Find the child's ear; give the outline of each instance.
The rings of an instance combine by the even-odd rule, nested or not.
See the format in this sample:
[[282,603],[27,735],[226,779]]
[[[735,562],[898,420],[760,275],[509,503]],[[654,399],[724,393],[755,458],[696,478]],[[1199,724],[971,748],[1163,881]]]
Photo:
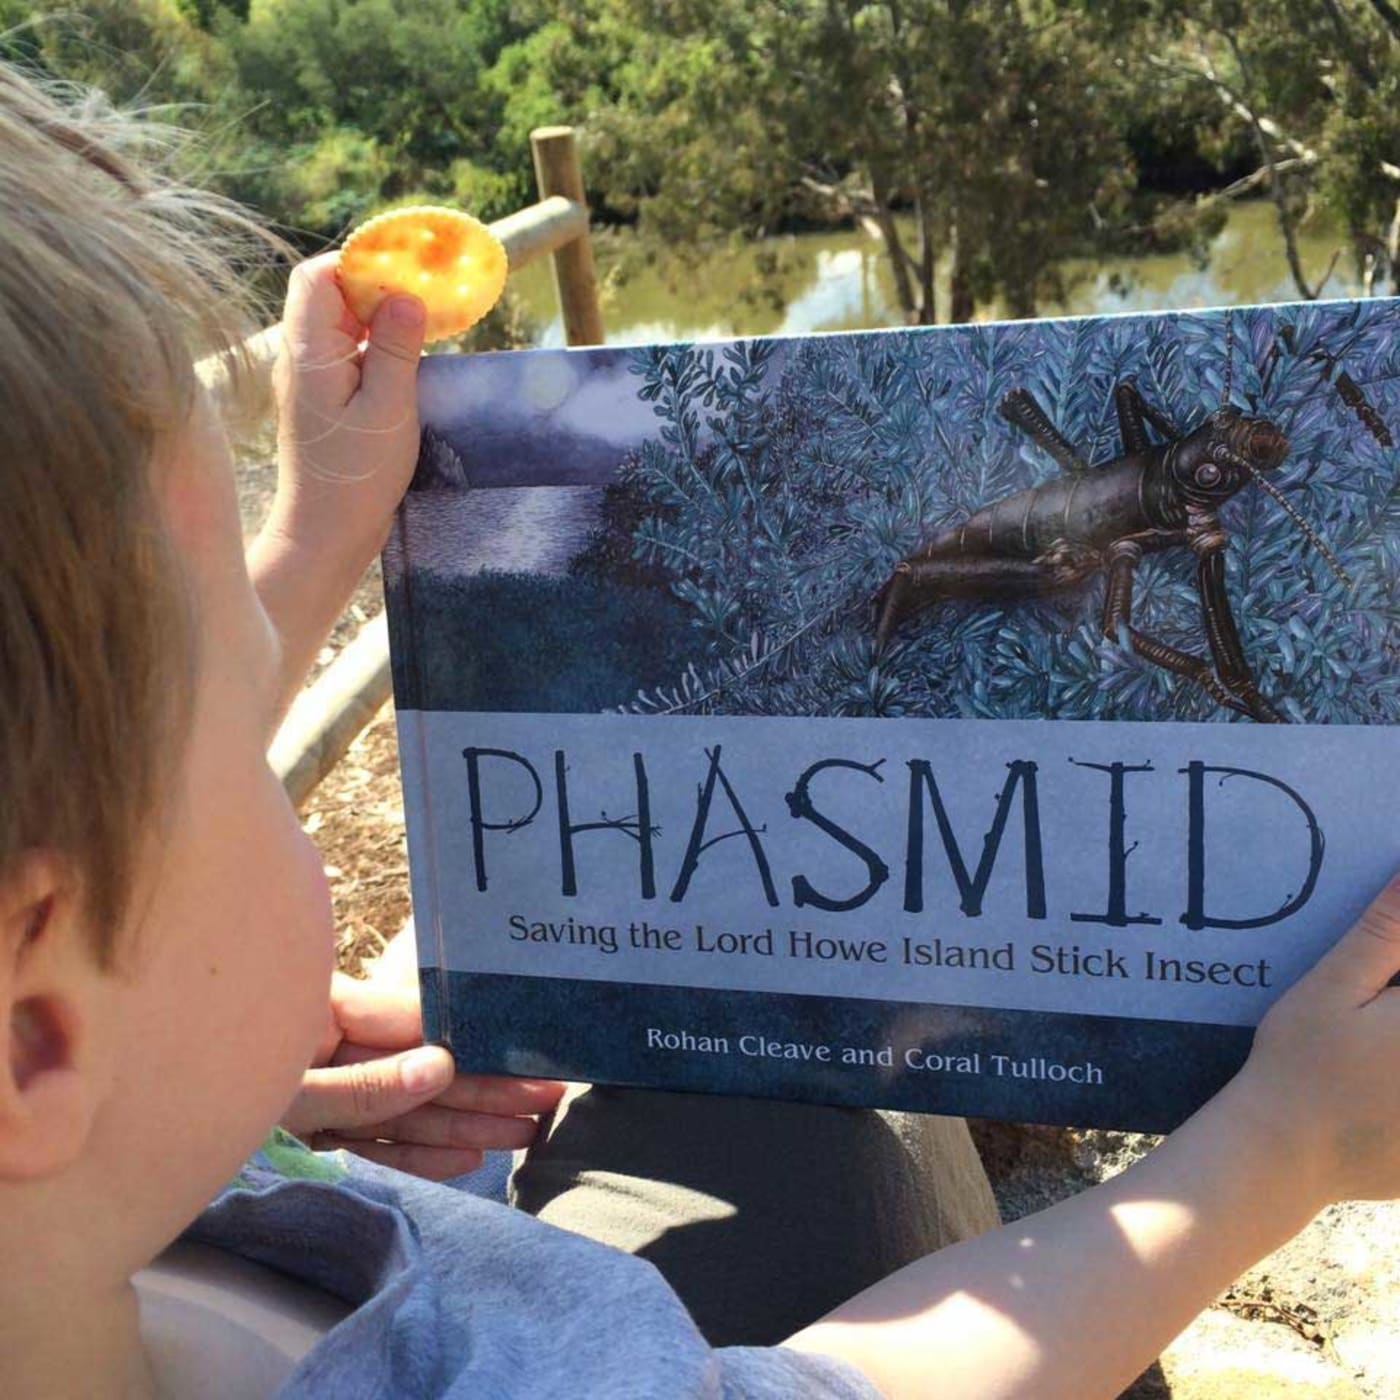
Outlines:
[[93,991],[101,974],[81,920],[81,899],[70,865],[50,851],[26,851],[0,878],[0,1032],[4,1037],[4,1057],[0,1064],[0,1181],[39,1178],[62,1170],[81,1154],[97,1110],[101,1086],[92,1078],[88,1047]]

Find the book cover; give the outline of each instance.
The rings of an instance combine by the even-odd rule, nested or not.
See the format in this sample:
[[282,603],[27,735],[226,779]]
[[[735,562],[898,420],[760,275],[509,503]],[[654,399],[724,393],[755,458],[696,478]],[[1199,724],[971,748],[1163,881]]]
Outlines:
[[1400,308],[1378,300],[709,343],[433,357],[420,370],[423,453],[384,558],[426,1032],[473,1070],[1092,1126],[1169,1130],[1235,1072],[1268,1005],[1346,928],[1400,862],[1392,795],[1400,788],[1400,505]]

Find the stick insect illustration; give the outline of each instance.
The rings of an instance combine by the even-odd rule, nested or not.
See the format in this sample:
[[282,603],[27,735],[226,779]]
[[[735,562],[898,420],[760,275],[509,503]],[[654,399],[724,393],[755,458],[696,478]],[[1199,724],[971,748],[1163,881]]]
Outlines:
[[[1269,479],[1286,459],[1290,442],[1275,421],[1246,413],[1230,402],[1233,326],[1227,312],[1225,381],[1221,405],[1192,430],[1183,433],[1165,413],[1145,400],[1131,375],[1114,386],[1123,452],[1118,457],[1092,466],[1054,425],[1029,391],[1015,388],[999,403],[999,413],[1055,460],[1066,474],[992,503],[958,525],[939,531],[922,549],[900,563],[877,597],[875,651],[881,655],[900,622],[936,601],[959,598],[1001,603],[1037,598],[1076,586],[1102,572],[1107,579],[1101,626],[1109,639],[1124,633],[1137,656],[1200,685],[1219,704],[1262,723],[1287,722],[1260,691],[1240,640],[1225,583],[1225,552],[1230,540],[1218,510],[1244,487],[1255,483],[1280,505],[1342,580],[1350,582],[1332,552]],[[1135,577],[1144,555],[1182,547],[1193,551],[1209,659],[1173,646],[1132,626]]]

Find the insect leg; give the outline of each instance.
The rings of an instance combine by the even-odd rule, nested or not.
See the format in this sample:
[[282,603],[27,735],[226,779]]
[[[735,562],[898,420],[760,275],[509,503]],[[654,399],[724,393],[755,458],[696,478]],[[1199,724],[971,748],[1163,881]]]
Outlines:
[[1183,436],[1174,422],[1167,414],[1156,408],[1138,393],[1138,406],[1144,418],[1165,439],[1171,441]]
[[909,616],[938,601],[965,597],[989,603],[1005,603],[1046,596],[1079,582],[1098,567],[1098,557],[1064,544],[1035,560],[985,554],[944,554],[917,556],[900,563],[876,599],[875,655],[881,655],[897,627]]
[[[1135,629],[1130,624],[1132,599],[1136,570],[1144,552],[1140,544],[1131,537],[1114,542],[1106,552],[1108,573],[1102,628],[1106,638],[1117,639],[1120,627],[1125,627],[1134,652],[1145,660],[1182,676],[1202,686],[1217,703],[1245,714],[1254,713],[1217,676],[1206,659],[1180,650]],[[1185,543],[1185,531],[1180,542]]]
[[1073,446],[1055,427],[1030,392],[1021,387],[1007,393],[998,406],[998,411],[1008,422],[1024,431],[1066,471],[1072,474],[1081,474],[1089,470],[1089,465],[1077,452]]
[[1149,423],[1166,440],[1174,440],[1181,436],[1171,419],[1164,413],[1152,406],[1138,390],[1136,376],[1129,376],[1115,387],[1115,401],[1125,453],[1141,452],[1151,446],[1145,427]]
[[877,658],[883,653],[893,632],[906,613],[912,610],[910,595],[911,591],[910,564],[900,563],[876,599],[876,631],[873,649]]
[[1115,386],[1114,397],[1124,454],[1133,454],[1146,451],[1150,445],[1143,410],[1143,401],[1134,377],[1128,377]]
[[1279,723],[1287,722],[1272,704],[1260,694],[1240,641],[1225,586],[1224,565],[1224,536],[1194,544],[1198,552],[1197,584],[1201,599],[1206,633],[1219,680],[1234,698],[1233,707],[1260,722]]
[[1394,440],[1385,422],[1365,397],[1361,388],[1345,370],[1337,375],[1335,386],[1345,405],[1354,412],[1378,443],[1386,447],[1394,447]]
[[1107,552],[1108,568],[1102,627],[1105,636],[1111,639],[1117,638],[1119,626],[1130,626],[1133,587],[1137,568],[1144,551],[1134,540],[1121,540],[1114,543]]

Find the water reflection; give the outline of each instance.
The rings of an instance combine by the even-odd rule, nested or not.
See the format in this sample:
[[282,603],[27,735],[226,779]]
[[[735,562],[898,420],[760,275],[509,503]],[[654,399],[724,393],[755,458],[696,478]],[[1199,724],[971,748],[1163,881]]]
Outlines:
[[408,542],[414,559],[421,565],[442,575],[463,576],[484,572],[527,573],[545,577],[564,577],[571,559],[582,550],[598,521],[603,488],[595,486],[559,486],[546,488],[478,488],[467,491],[419,491],[406,497]]
[[777,334],[792,335],[849,326],[883,324],[870,318],[890,311],[883,298],[876,299],[872,294],[878,262],[869,248],[817,249],[813,282],[788,303]]
[[[767,239],[686,263],[654,264],[629,270],[626,280],[605,279],[603,314],[610,344],[623,344],[874,328],[901,323],[887,262],[878,244],[862,233],[853,231]],[[1238,204],[1210,248],[1206,268],[1196,267],[1184,253],[1068,264],[1064,270],[1069,290],[1063,302],[1043,305],[1043,314],[1097,314],[1292,300],[1298,296],[1286,265],[1272,204]],[[529,266],[512,278],[512,290],[543,330],[542,345],[564,344],[548,260]],[[1300,235],[1299,250],[1308,277],[1319,278],[1342,242],[1330,229],[1313,228]],[[1360,291],[1346,256],[1339,259],[1322,292],[1329,297],[1356,295]],[[600,240],[600,265],[608,262],[607,240]]]

